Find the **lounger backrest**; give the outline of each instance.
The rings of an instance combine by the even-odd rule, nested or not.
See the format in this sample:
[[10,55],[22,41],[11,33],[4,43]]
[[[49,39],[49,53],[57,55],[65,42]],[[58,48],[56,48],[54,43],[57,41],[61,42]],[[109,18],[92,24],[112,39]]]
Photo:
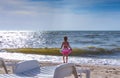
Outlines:
[[64,78],[73,74],[75,77],[76,78],[78,78],[74,75],[76,75],[76,70],[74,68],[74,64],[72,63],[68,63],[60,65],[55,69],[54,75],[54,78]]
[[16,75],[17,74],[27,71],[29,71],[36,68],[40,68],[40,66],[38,62],[39,61],[33,60],[27,60],[29,61],[25,61],[17,63],[13,71]]

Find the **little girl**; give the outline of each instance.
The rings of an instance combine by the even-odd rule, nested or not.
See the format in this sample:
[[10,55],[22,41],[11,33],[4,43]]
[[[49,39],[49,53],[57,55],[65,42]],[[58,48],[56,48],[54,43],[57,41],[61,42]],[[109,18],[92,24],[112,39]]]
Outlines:
[[63,63],[67,63],[68,61],[68,55],[72,52],[72,48],[70,46],[68,41],[66,40],[68,39],[66,35],[64,38],[64,42],[62,42],[61,49],[62,49],[61,52],[63,55]]

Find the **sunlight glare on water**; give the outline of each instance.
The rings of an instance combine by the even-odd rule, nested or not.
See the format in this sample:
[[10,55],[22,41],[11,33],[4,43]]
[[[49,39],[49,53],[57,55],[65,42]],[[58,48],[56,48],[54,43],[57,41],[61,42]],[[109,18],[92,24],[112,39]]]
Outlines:
[[[10,32],[0,32],[0,42],[1,42],[1,45],[0,46],[1,48],[19,48],[19,47],[24,47],[26,43],[26,39],[28,39],[27,33],[25,34],[23,32],[20,32],[20,31],[17,32],[17,31],[14,31],[14,32],[10,31]],[[28,32],[28,31],[27,32]]]

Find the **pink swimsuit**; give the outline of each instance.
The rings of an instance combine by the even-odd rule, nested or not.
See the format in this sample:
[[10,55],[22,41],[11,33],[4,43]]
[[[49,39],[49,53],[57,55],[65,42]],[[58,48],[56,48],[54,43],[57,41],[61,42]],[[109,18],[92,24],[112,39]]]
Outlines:
[[68,42],[63,42],[62,45],[62,47],[64,47],[61,51],[62,54],[65,55],[69,55],[72,51],[73,50],[68,47],[70,47]]
[[71,49],[65,48],[60,52],[64,55],[68,55],[73,51]]

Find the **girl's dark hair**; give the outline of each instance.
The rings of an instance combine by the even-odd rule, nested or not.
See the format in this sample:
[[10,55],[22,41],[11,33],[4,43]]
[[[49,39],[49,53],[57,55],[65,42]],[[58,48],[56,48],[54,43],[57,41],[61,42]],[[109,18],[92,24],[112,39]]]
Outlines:
[[64,38],[64,39],[66,42],[68,38],[67,37],[66,35]]

